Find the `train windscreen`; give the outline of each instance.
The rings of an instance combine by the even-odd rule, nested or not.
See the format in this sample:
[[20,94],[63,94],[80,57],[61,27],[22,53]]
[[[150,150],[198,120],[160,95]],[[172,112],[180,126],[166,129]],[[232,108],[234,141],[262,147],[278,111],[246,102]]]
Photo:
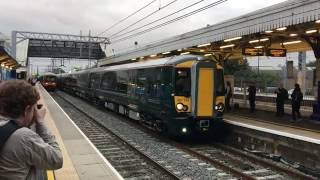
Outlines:
[[175,76],[176,77],[175,82],[175,95],[178,96],[191,96],[191,78],[190,69],[188,68],[178,68],[180,69],[176,69]]
[[217,69],[215,75],[215,84],[216,92],[216,96],[224,96],[225,94],[224,80],[224,76],[223,71],[222,69]]
[[45,76],[44,79],[44,81],[51,82],[55,82],[56,81],[56,77],[54,76]]

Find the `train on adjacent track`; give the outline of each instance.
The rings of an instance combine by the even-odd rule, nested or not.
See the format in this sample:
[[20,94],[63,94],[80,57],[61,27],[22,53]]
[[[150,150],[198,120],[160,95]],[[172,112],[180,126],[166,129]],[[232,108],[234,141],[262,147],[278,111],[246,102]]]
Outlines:
[[38,77],[38,80],[44,88],[48,91],[55,91],[57,87],[58,83],[57,85],[57,76],[56,74],[47,72],[43,74]]
[[184,55],[139,62],[95,68],[71,73],[67,73],[59,75],[59,86],[62,90],[93,102],[135,120],[139,121],[143,124],[157,131],[176,136],[191,136],[194,134],[207,134],[215,130],[215,124],[221,123],[224,109],[224,92],[225,94],[223,68],[217,63],[202,56],[190,55]]

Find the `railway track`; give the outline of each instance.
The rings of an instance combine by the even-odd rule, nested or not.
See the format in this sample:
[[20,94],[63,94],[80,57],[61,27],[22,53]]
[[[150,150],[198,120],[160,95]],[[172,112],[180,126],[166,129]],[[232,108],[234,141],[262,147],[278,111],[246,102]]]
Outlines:
[[72,119],[83,132],[97,148],[115,168],[121,175],[125,179],[131,180],[142,179],[173,179],[171,180],[180,179],[176,175],[172,173],[158,163],[153,161],[150,157],[139,150],[137,146],[134,146],[124,140],[124,139],[98,123],[91,117],[77,108],[76,106],[68,102],[60,96],[55,96],[55,100],[60,104],[69,115],[72,115]]
[[[165,158],[157,157],[158,153],[149,147],[145,147],[144,143],[138,139],[132,138],[128,140],[128,135],[120,135],[123,139],[127,139],[127,143],[131,144],[140,151],[147,151],[148,156],[159,165],[165,167],[164,169],[170,172],[178,178],[183,179],[212,179],[213,177],[217,179],[276,179],[316,179],[311,177],[290,169],[284,167],[280,167],[274,164],[260,159],[256,157],[252,157],[243,153],[224,147],[216,147],[216,145],[195,145],[191,146],[175,142],[163,137],[159,136],[152,132],[130,121],[125,120],[120,116],[106,112],[100,111],[96,109],[95,113],[90,117],[95,120],[103,118],[103,114],[107,114],[110,116],[117,116],[118,119],[122,119],[121,122],[130,126],[130,128],[126,127],[127,131],[135,132],[135,135],[144,137],[144,140],[153,142],[154,144],[158,143],[162,148],[165,147],[167,152],[179,157],[182,162],[175,165],[170,160],[167,154]],[[68,95],[65,95],[72,99],[69,102],[73,104],[86,103]],[[77,108],[87,115],[91,112],[83,112],[89,105],[85,105],[82,107]],[[184,172],[199,168],[193,172],[197,173],[204,173],[200,175]],[[186,167],[174,167],[177,166],[181,166],[181,163]],[[123,132],[119,132],[119,134],[123,134]],[[116,128],[112,131],[117,131]],[[138,129],[142,131],[137,132]],[[184,162],[186,158],[188,161]]]

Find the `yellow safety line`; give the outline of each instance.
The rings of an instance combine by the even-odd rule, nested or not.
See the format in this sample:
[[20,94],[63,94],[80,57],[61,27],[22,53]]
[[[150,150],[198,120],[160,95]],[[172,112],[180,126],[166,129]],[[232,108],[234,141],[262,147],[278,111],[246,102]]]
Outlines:
[[228,118],[228,116],[232,118],[233,117],[238,117],[254,121],[257,121],[267,123],[276,125],[286,127],[295,128],[293,129],[298,129],[311,132],[320,133],[320,131],[315,130],[306,128],[299,127],[290,125],[287,125],[279,123],[267,121],[266,120],[256,119],[244,116],[238,115],[235,116],[231,115],[226,115]]
[[47,180],[55,180],[54,172],[51,170],[47,170]]

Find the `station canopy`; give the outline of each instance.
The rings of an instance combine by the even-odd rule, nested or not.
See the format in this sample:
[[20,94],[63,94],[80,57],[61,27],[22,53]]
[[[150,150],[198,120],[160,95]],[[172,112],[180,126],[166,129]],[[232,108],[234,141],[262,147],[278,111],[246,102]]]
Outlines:
[[15,69],[16,68],[19,66],[18,62],[11,56],[10,51],[4,44],[0,44],[0,60],[1,68]]
[[320,59],[320,0],[288,0],[288,1],[255,11],[251,13],[241,16],[213,25],[166,39],[153,44],[108,58],[103,59],[99,63],[100,66],[117,63],[124,61],[143,59],[150,58],[156,58],[182,54],[201,54],[207,56],[212,56],[216,59],[226,58],[231,59],[237,59],[246,56],[256,56],[261,55],[278,56],[285,56],[287,52],[294,52],[299,51],[314,50],[317,59]]

